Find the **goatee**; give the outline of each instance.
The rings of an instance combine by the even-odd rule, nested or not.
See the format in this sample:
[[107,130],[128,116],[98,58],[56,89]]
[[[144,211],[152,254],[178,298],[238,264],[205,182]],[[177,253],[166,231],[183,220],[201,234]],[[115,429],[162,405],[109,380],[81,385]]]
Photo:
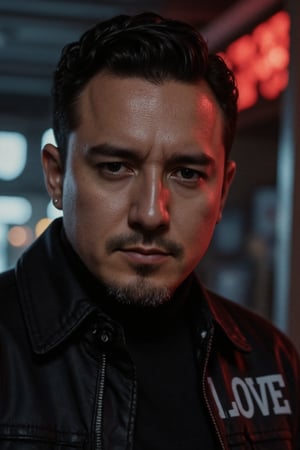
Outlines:
[[167,302],[171,298],[172,294],[171,290],[166,287],[161,287],[153,286],[153,284],[145,278],[141,277],[135,281],[124,286],[118,285],[117,282],[106,285],[107,294],[115,300],[121,304],[155,308]]

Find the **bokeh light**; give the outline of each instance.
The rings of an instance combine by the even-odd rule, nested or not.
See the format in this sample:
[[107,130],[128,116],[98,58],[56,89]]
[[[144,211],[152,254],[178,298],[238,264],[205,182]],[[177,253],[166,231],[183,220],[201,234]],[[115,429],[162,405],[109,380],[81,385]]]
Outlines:
[[33,234],[32,229],[26,226],[14,226],[9,229],[7,237],[9,243],[14,247],[24,247],[29,245],[33,240]]
[[46,229],[49,226],[52,221],[51,219],[47,218],[41,218],[37,223],[35,227],[35,233],[36,237],[40,236]]
[[288,13],[284,11],[280,11],[264,22],[258,25],[251,34],[244,35],[229,45],[225,51],[220,54],[235,74],[239,90],[239,109],[241,110],[249,108],[255,104],[260,96],[270,100],[277,98],[283,90],[287,87],[288,81],[289,51],[289,41],[290,19]]
[[26,164],[27,156],[27,141],[25,137],[20,133],[16,132],[12,132],[0,131],[0,179],[7,181],[12,180],[18,177],[23,171]]

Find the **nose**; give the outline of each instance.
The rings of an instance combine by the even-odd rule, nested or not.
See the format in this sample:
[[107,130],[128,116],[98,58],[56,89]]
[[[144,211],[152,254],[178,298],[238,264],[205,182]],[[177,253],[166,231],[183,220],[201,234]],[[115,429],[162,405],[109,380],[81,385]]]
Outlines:
[[169,190],[165,187],[161,176],[158,175],[154,169],[150,174],[140,174],[135,182],[133,187],[128,218],[129,226],[133,228],[151,232],[159,230],[161,231],[166,229],[169,224],[169,211],[168,207],[169,203]]

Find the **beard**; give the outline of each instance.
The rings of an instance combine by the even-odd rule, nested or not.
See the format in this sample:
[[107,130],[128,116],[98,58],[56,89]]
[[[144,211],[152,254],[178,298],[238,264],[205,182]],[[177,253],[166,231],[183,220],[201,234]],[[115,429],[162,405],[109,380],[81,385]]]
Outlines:
[[163,286],[155,286],[147,276],[156,269],[153,267],[148,265],[146,266],[139,266],[137,269],[137,273],[136,280],[125,285],[121,285],[116,281],[109,283],[104,283],[108,296],[112,298],[119,303],[125,305],[156,308],[167,302],[171,297],[173,292],[170,288]]
[[[159,270],[157,266],[149,264],[145,265],[141,264],[136,264],[133,268],[136,274],[135,280],[121,286],[116,279],[111,282],[102,281],[106,289],[108,296],[114,299],[118,302],[125,305],[131,305],[143,307],[158,307],[170,300],[174,290],[169,287],[155,285],[151,280],[151,275]],[[181,258],[183,254],[183,248],[175,242],[159,237],[154,237],[147,235],[137,233],[133,235],[123,235],[112,239],[106,243],[106,249],[108,254],[127,246],[139,244],[155,244],[169,253],[175,258]]]

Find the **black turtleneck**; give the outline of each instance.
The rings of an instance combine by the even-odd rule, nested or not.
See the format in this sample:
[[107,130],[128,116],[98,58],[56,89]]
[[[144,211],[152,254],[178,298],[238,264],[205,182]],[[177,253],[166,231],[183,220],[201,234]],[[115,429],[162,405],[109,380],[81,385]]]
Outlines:
[[[63,243],[72,260],[72,264],[76,276],[80,278],[92,297],[99,305],[102,310],[123,327],[127,346],[136,369],[137,385],[137,413],[135,431],[134,450],[210,450],[218,448],[207,410],[204,405],[201,393],[201,368],[197,366],[195,354],[196,350],[192,329],[192,324],[195,307],[195,303],[200,301],[201,293],[192,276],[185,281],[170,300],[161,306],[154,308],[123,305],[104,295],[104,289],[99,283],[84,267],[81,261],[76,256],[63,235]],[[196,308],[199,312],[202,308]]]
[[137,417],[134,450],[183,450],[212,449],[216,448],[209,417],[204,407],[201,392],[201,372],[196,362],[195,353],[195,346],[191,326],[191,312],[192,308],[191,283],[190,279],[181,288],[175,297],[167,304],[150,313],[145,311],[135,316],[136,323],[132,324],[132,319],[123,321],[128,347],[136,368],[137,380]]

